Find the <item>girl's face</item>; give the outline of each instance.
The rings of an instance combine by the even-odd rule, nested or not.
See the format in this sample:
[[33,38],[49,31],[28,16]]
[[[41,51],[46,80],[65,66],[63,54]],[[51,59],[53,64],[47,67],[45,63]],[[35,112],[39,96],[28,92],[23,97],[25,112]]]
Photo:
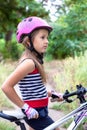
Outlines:
[[40,29],[34,37],[33,41],[33,45],[36,50],[40,53],[45,53],[48,46],[48,31],[45,29]]

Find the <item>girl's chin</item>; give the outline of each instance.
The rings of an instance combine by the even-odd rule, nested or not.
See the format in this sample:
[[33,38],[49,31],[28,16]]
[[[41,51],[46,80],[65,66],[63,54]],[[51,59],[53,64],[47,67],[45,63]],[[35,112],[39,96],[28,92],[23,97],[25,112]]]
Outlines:
[[43,53],[43,54],[47,52],[45,51],[40,52]]
[[38,53],[42,54],[43,52],[43,54],[46,53],[46,50],[44,50]]
[[42,53],[46,53],[46,49],[42,51]]

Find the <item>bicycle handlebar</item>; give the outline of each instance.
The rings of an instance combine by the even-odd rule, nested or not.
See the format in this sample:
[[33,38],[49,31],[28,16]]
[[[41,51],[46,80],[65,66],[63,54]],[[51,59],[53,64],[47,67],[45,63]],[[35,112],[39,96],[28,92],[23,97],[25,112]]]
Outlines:
[[87,88],[83,87],[80,83],[80,85],[76,85],[77,90],[73,92],[70,93],[67,89],[63,96],[64,100],[68,102],[69,103],[73,102],[72,101],[72,100],[68,98],[75,95],[77,95],[77,97],[80,101],[80,103],[82,103],[86,102],[84,95],[86,94],[87,90]]

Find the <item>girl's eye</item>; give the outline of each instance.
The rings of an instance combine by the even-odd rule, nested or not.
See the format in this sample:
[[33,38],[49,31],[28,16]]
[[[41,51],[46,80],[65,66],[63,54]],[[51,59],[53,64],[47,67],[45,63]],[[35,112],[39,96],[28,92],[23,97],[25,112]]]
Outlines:
[[43,39],[46,37],[44,36],[40,37]]
[[48,39],[48,37],[47,37],[43,36],[40,38],[45,39],[45,38]]

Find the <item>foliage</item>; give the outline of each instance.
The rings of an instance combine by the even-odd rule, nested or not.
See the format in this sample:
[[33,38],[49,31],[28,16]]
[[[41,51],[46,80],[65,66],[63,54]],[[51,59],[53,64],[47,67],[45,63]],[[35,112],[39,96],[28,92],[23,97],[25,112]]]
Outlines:
[[45,19],[49,18],[48,13],[49,12],[45,10],[41,3],[39,3],[34,0],[30,1],[32,0],[26,0],[28,1],[22,0],[23,1],[17,0],[13,0],[5,1],[1,0],[0,3],[0,18],[1,16],[0,23],[1,26],[0,27],[1,32],[0,33],[0,38],[3,38],[5,41],[5,45],[2,52],[3,57],[7,58],[11,58],[16,59],[18,58],[20,53],[18,47],[17,49],[17,45],[13,42],[12,41],[12,37],[14,32],[16,32],[16,29],[17,25],[20,21],[22,19],[29,16],[37,16],[44,17],[44,19]]
[[38,3],[34,0],[30,1],[32,0],[26,0],[28,1],[22,0],[23,1],[17,0],[15,0],[11,1],[13,0],[5,1],[1,0],[0,3],[0,17],[3,19],[0,19],[0,24],[3,26],[0,26],[0,30],[5,33],[10,30],[15,30],[15,28],[19,22],[20,20],[20,19],[30,16],[34,15],[33,16],[47,17],[48,16],[48,12],[44,9],[40,3]]
[[[86,68],[87,61],[84,59],[87,59],[87,51],[84,56],[81,56],[77,58],[76,56],[75,59],[69,58],[67,58],[67,59],[60,62],[59,62],[58,66],[58,70],[54,76],[54,80],[56,83],[56,89],[57,87],[60,91],[62,89],[62,92],[66,91],[63,89],[66,88],[68,88],[70,90],[75,89],[77,84],[82,84],[83,86],[87,86],[87,82],[86,78],[87,74],[86,71],[87,73],[87,66]],[[64,88],[60,88],[62,87],[60,86],[64,86]],[[62,63],[60,67],[59,64],[61,63]],[[55,66],[54,67],[55,69]]]
[[76,39],[71,39],[70,35],[68,34],[68,30],[66,29],[69,29],[61,26],[55,25],[54,28],[53,32],[51,34],[49,42],[50,42],[47,53],[48,55],[46,56],[51,55],[53,58],[58,59],[63,59],[67,57],[75,57],[75,55],[80,56],[82,54],[84,54],[84,52],[87,48],[87,44],[86,40],[85,42],[78,40],[75,38]]
[[[87,50],[87,14],[87,0],[72,0],[63,0],[61,5],[55,4],[55,3],[51,1],[52,7],[53,5],[56,9],[56,13],[58,18],[52,25],[54,29],[52,33],[51,34],[49,42],[50,42],[49,47],[47,53],[47,58],[49,54],[50,59],[54,58],[57,59],[63,59],[67,57],[75,57],[76,55],[79,56],[84,54],[85,50]],[[4,37],[5,40],[8,40],[8,41],[6,41],[6,45],[9,44],[11,44],[4,48],[3,54],[5,54],[5,58],[7,56],[9,57],[10,54],[7,54],[9,49],[9,46],[13,45],[13,47],[10,47],[11,52],[13,52],[13,48],[15,48],[17,49],[14,49],[16,54],[12,57],[18,57],[19,50],[18,49],[16,45],[11,40],[12,35],[15,30],[18,23],[19,23],[20,19],[24,18],[24,17],[33,15],[43,17],[47,19],[49,18],[49,12],[44,9],[44,1],[38,2],[38,3],[34,0],[26,0],[28,1],[21,0],[23,1],[16,0],[10,1],[12,0],[7,1],[3,1],[1,0],[0,7],[0,17],[3,19],[0,19],[0,22],[2,26],[0,28],[2,32],[0,35],[0,37]],[[9,40],[10,39],[10,42],[8,42]],[[4,36],[3,34],[4,31]],[[6,48],[6,52],[5,50]]]
[[9,58],[10,59],[17,60],[20,56],[23,51],[23,47],[21,47],[16,43],[18,42],[12,41],[8,41],[10,42],[6,43],[0,40],[1,41],[0,45],[1,43],[0,51],[3,56],[4,59],[8,59]]
[[66,13],[62,13],[58,19],[53,25],[54,30],[51,34],[50,40],[50,44],[48,50],[48,54],[52,55],[52,57],[58,59],[56,58],[63,59],[67,57],[71,57],[69,56],[75,57],[75,55],[79,56],[83,54],[87,48],[87,17],[87,2],[86,0],[84,1],[80,0],[82,1],[75,0],[77,1],[65,0],[65,5],[62,9],[61,7],[62,11],[64,7],[68,9],[67,10]]

